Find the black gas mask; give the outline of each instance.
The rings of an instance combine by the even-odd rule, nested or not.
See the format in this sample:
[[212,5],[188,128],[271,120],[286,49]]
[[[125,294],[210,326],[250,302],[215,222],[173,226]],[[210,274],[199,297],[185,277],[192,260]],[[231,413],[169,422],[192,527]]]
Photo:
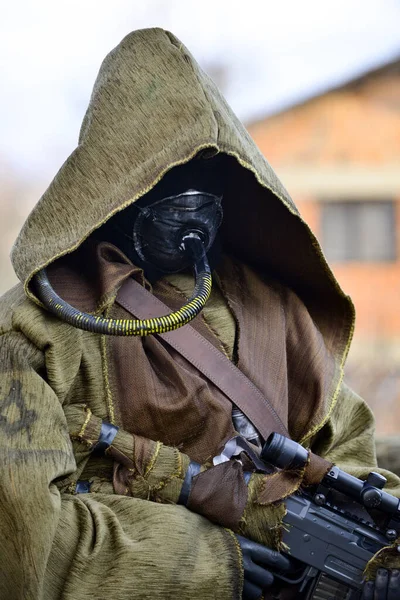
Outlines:
[[134,263],[143,268],[146,273],[161,274],[179,272],[193,265],[194,258],[187,246],[191,245],[190,239],[199,238],[202,243],[203,252],[208,253],[215,241],[218,229],[222,220],[221,196],[193,189],[189,189],[179,194],[163,198],[149,205],[142,206],[134,204],[125,218],[125,225],[122,230],[120,222],[117,227],[130,242],[131,246],[129,254]]
[[215,245],[218,229],[222,220],[222,201],[221,178],[216,176],[216,168],[209,168],[212,160],[201,160],[179,167],[179,171],[171,172],[148,194],[110,219],[108,223],[99,230],[97,237],[115,244],[138,266],[142,268],[149,280],[156,280],[164,274],[178,272],[192,267],[196,281],[192,296],[184,306],[174,313],[156,319],[138,320],[115,320],[86,314],[69,305],[57,295],[51,286],[44,268],[36,276],[36,288],[38,297],[49,310],[64,320],[77,327],[98,333],[117,335],[146,335],[150,333],[162,333],[189,323],[201,310],[210,296],[212,281],[207,255]]

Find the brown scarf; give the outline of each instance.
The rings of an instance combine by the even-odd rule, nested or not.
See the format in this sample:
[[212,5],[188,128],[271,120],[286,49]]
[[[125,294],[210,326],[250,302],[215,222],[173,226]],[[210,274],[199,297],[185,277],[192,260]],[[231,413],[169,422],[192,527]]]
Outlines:
[[[269,398],[294,439],[301,439],[312,426],[321,420],[326,410],[326,399],[334,372],[334,360],[325,347],[323,339],[304,305],[295,294],[282,285],[263,278],[248,266],[226,257],[218,271],[224,296],[235,318],[237,325],[235,354],[239,368]],[[215,454],[234,433],[231,417],[231,403],[219,390],[181,356],[160,339],[151,336],[144,338],[107,338],[109,366],[109,376],[122,426],[130,432],[177,447],[199,462],[204,462]],[[172,309],[178,308],[183,302],[182,294],[166,280],[157,283],[153,290],[156,296]],[[191,325],[223,352],[223,344],[207,324],[201,315]],[[116,318],[129,318],[129,314],[121,307],[114,305],[110,315]]]

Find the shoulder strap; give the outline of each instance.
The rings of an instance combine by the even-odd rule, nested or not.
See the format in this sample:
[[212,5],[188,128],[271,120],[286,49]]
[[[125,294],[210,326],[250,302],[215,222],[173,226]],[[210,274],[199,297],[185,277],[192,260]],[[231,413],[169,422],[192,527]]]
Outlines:
[[[156,334],[176,350],[212,382],[249,418],[265,441],[271,432],[277,432],[290,437],[286,428],[270,402],[261,392],[228,358],[192,327],[188,324],[178,329],[164,334]],[[169,313],[170,309],[136,281],[129,277],[119,290],[116,301],[136,318],[143,319],[158,317]]]

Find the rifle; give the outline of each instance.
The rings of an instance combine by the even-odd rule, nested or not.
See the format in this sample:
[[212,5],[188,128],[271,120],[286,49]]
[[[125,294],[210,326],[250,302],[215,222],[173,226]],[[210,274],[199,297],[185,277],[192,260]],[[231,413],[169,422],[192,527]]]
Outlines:
[[[301,562],[292,580],[277,574],[278,578],[299,586],[299,597],[309,600],[335,599],[340,600],[358,600],[361,596],[364,568],[377,551],[395,541],[400,534],[400,500],[382,490],[387,480],[379,473],[371,472],[365,482],[333,466],[319,485],[312,489],[301,490],[285,500],[287,513],[283,521],[284,528],[283,541],[288,548],[287,554]],[[296,469],[306,466],[309,452],[299,444],[280,434],[272,433],[262,449],[261,456],[263,461],[281,469]],[[369,510],[379,517],[379,527],[370,515]]]

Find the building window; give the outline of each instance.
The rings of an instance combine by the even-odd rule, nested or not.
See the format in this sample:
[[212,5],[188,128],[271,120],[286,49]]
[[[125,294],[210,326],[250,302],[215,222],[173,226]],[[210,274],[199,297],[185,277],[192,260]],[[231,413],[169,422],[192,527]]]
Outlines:
[[321,225],[322,245],[328,261],[360,261],[365,262],[392,261],[396,260],[396,246],[395,207],[393,201],[337,201],[321,202],[322,221]]

